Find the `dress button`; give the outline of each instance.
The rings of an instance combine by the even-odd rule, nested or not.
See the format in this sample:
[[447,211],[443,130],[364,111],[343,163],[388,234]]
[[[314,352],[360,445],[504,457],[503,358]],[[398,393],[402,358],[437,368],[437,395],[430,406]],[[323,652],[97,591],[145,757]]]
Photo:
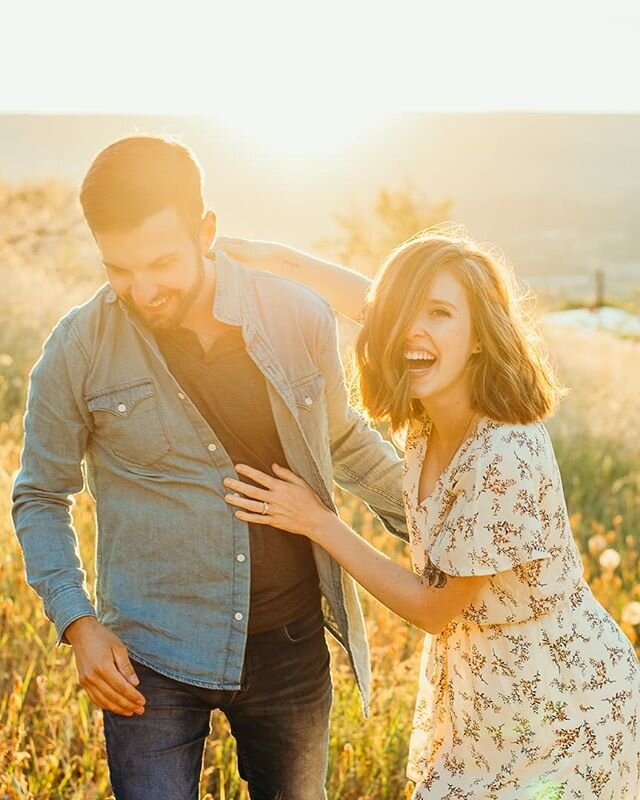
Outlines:
[[242,553],[238,553],[240,554],[237,554],[236,559],[238,562],[243,562],[246,560],[246,556]]
[[239,621],[243,620],[244,616],[242,613],[238,612],[237,611],[234,615],[235,620]]
[[121,403],[117,406],[117,410],[121,413],[124,413],[126,410],[126,405],[122,403]]
[[311,397],[307,396],[304,401],[306,405],[308,405],[309,406],[313,404],[313,401]]
[[208,446],[208,450],[211,452],[217,451],[216,450],[217,448],[215,444],[214,443],[210,443]]
[[181,392],[179,392],[178,395],[179,399],[184,400],[185,398],[185,394]]

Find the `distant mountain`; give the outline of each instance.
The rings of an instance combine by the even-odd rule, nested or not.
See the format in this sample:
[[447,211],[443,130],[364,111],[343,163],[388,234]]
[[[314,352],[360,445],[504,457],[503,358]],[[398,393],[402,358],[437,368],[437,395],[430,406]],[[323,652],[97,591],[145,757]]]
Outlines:
[[466,224],[477,237],[499,243],[521,275],[536,275],[566,283],[567,276],[586,276],[600,266],[619,287],[640,287],[640,115],[464,114],[419,114],[399,114],[347,148],[307,160],[270,156],[244,140],[232,137],[221,123],[207,118],[86,116],[0,116],[0,181],[13,182],[55,177],[77,184],[95,153],[113,139],[137,130],[179,134],[197,153],[205,169],[207,200],[219,213],[221,228],[228,233],[282,239],[309,249],[335,232],[333,214],[369,209],[381,184],[395,189],[411,185],[432,201],[452,198],[454,219]]

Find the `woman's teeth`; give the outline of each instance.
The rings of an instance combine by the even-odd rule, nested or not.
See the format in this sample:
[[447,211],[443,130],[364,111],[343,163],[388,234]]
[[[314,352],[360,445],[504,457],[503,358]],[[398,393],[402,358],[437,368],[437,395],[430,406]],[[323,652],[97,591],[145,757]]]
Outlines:
[[409,370],[421,370],[429,367],[436,361],[436,357],[429,353],[423,352],[406,352],[405,357],[409,363],[408,366]]

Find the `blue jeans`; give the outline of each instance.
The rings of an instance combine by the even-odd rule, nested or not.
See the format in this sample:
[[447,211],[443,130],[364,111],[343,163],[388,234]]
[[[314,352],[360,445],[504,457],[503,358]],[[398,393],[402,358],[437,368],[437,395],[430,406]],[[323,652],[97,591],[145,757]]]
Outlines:
[[105,711],[104,722],[107,753],[113,791],[117,800],[197,800],[205,741],[210,729],[210,714],[213,709],[223,710],[236,740],[240,776],[247,781],[251,800],[324,800],[328,746],[328,725],[332,694],[328,652],[319,610],[284,627],[248,636],[241,690],[233,691],[204,689],[166,677],[134,661],[146,705],[144,715],[128,717]]

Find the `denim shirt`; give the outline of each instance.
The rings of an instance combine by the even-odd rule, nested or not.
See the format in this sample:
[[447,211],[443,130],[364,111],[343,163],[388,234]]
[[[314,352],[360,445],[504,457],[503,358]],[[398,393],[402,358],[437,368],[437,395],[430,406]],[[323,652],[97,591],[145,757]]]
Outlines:
[[[54,328],[31,375],[21,468],[14,484],[13,520],[24,554],[28,583],[38,592],[61,643],[66,626],[83,615],[94,615],[123,640],[133,658],[167,676],[204,688],[236,690],[241,686],[249,607],[250,554],[248,528],[224,501],[223,478],[235,476],[235,469],[214,433],[167,368],[152,333],[129,313],[107,284],[87,303],[70,311]],[[214,317],[221,322],[241,327],[248,353],[264,375],[276,426],[290,468],[307,481],[331,510],[333,481],[362,498],[391,531],[407,537],[401,490],[402,465],[393,448],[349,406],[338,350],[334,314],[324,300],[306,287],[273,275],[246,269],[217,251]],[[327,626],[347,650],[367,710],[370,672],[366,632],[354,581],[321,547],[313,545]],[[70,512],[73,495],[83,489],[84,477],[97,506],[95,609],[88,592]]]

